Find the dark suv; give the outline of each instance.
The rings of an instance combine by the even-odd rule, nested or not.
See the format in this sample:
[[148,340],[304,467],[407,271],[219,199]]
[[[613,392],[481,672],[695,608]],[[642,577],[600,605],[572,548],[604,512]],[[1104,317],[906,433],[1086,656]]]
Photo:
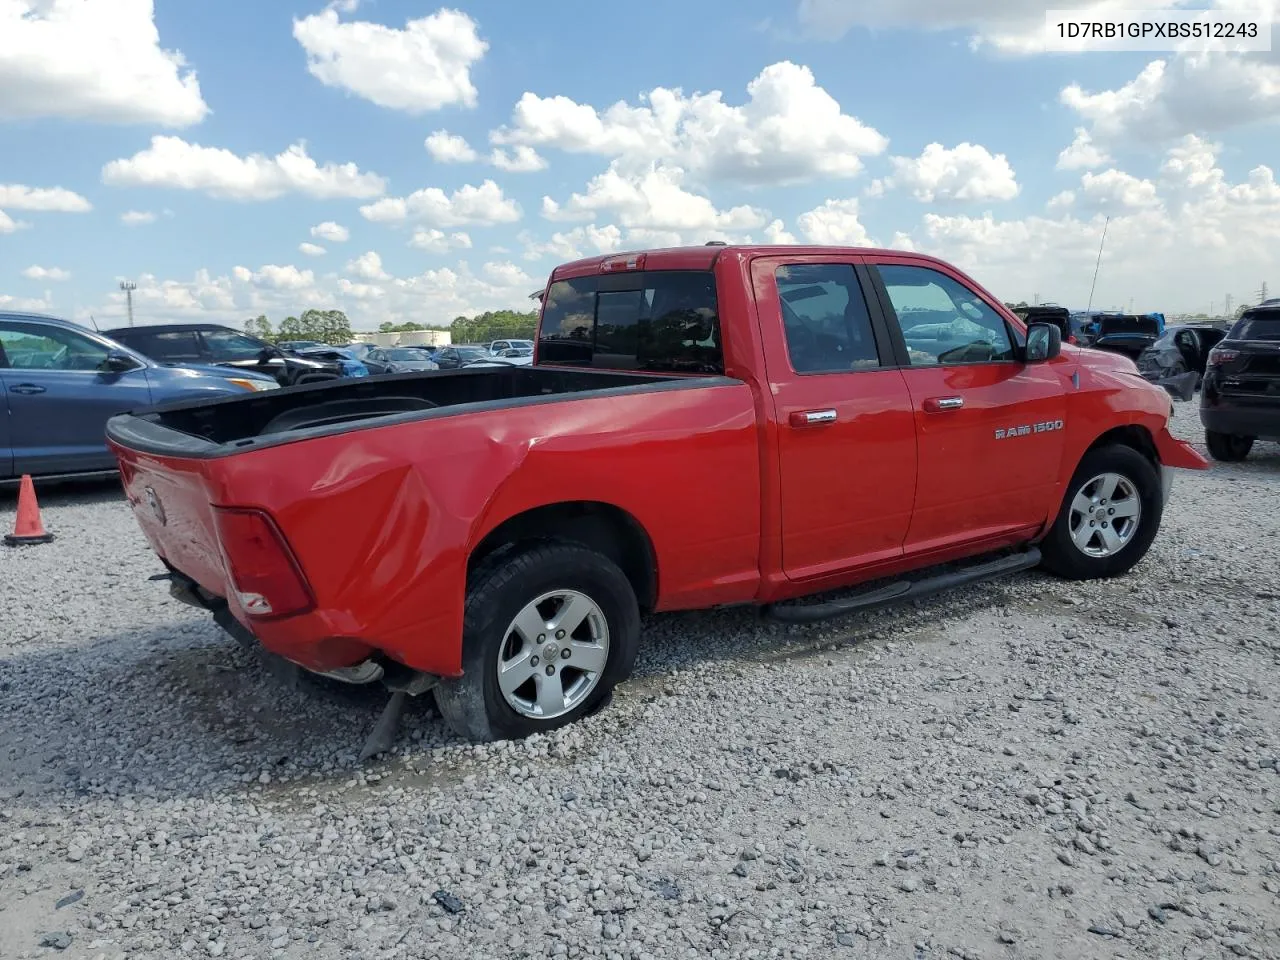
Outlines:
[[1273,299],[1246,310],[1226,335],[1209,353],[1202,391],[1200,414],[1210,454],[1219,461],[1239,461],[1247,457],[1256,439],[1280,440],[1280,299]]
[[201,363],[253,370],[272,376],[283,386],[333,379],[347,375],[342,362],[303,357],[229,327],[215,324],[187,323],[116,328],[103,334],[160,363],[165,364]]

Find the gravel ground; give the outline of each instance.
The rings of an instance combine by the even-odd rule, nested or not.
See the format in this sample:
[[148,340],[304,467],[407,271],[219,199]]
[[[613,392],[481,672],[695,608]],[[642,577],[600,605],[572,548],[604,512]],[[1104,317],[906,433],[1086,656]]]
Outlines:
[[[666,616],[649,621],[636,676],[601,714],[555,735],[483,748],[458,742],[425,705],[408,714],[396,755],[359,767],[356,754],[382,703],[370,696],[337,701],[283,685],[202,615],[170,601],[116,487],[45,492],[41,506],[55,543],[0,554],[0,957],[508,958],[539,957],[1280,957],[1280,512],[1280,447],[1261,444],[1246,463],[1176,476],[1174,500],[1151,555],[1126,579],[1071,586],[1034,573],[916,605],[811,627],[768,626],[745,612]],[[1178,432],[1199,440],[1195,405],[1179,403]],[[12,529],[13,494],[3,495],[0,525]]]

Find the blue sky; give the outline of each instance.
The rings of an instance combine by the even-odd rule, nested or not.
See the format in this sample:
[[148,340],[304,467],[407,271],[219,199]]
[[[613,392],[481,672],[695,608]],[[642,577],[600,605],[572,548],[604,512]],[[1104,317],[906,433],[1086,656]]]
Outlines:
[[[969,5],[907,0],[888,14],[864,0],[621,5],[473,3],[454,8],[397,0],[317,4],[236,0],[207,4],[138,0],[0,0],[0,308],[37,309],[105,324],[123,315],[118,280],[134,279],[140,323],[202,318],[237,324],[262,311],[275,321],[309,306],[344,308],[361,327],[403,318],[439,322],[482,309],[523,306],[557,261],[607,250],[711,239],[869,243],[922,250],[952,259],[1005,299],[1043,298],[1084,306],[1104,216],[1112,216],[1097,301],[1176,313],[1247,300],[1264,280],[1280,290],[1279,56],[1199,53],[1045,53],[1032,50],[1044,8],[1011,0]],[[464,139],[477,158],[442,163],[424,143],[437,130]],[[542,169],[512,171],[487,161],[493,148],[534,150]],[[673,125],[656,125],[645,96],[666,87]],[[299,143],[306,152],[290,174],[273,160]],[[336,222],[350,234],[337,242],[312,228]],[[602,115],[619,100],[637,109],[611,121]],[[528,93],[535,109],[514,112]],[[443,196],[410,198],[431,187]]]

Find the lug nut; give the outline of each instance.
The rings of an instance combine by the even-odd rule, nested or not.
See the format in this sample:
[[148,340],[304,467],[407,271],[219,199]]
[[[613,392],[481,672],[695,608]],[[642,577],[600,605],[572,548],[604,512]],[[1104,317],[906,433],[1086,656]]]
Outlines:
[[1108,511],[1108,515],[1112,515],[1116,512],[1114,508],[1109,508]]
[[546,639],[546,635],[544,634],[539,634],[538,638],[538,642],[541,643],[545,641]]
[[561,630],[557,630],[555,635],[557,639],[563,639],[565,635],[565,632],[562,628]]
[[548,676],[553,675],[555,671],[554,665],[548,665],[545,671]]
[[535,655],[531,657],[531,667],[537,667],[541,659]]
[[570,648],[565,648],[561,651],[561,655],[563,659],[569,659],[571,654]]

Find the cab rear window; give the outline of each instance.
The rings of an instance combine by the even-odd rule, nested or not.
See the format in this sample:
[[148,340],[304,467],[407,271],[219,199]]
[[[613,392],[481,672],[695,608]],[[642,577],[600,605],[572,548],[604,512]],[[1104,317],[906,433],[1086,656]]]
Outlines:
[[724,364],[714,275],[708,271],[641,271],[567,279],[551,284],[546,293],[538,338],[539,363],[678,373],[724,373]]

